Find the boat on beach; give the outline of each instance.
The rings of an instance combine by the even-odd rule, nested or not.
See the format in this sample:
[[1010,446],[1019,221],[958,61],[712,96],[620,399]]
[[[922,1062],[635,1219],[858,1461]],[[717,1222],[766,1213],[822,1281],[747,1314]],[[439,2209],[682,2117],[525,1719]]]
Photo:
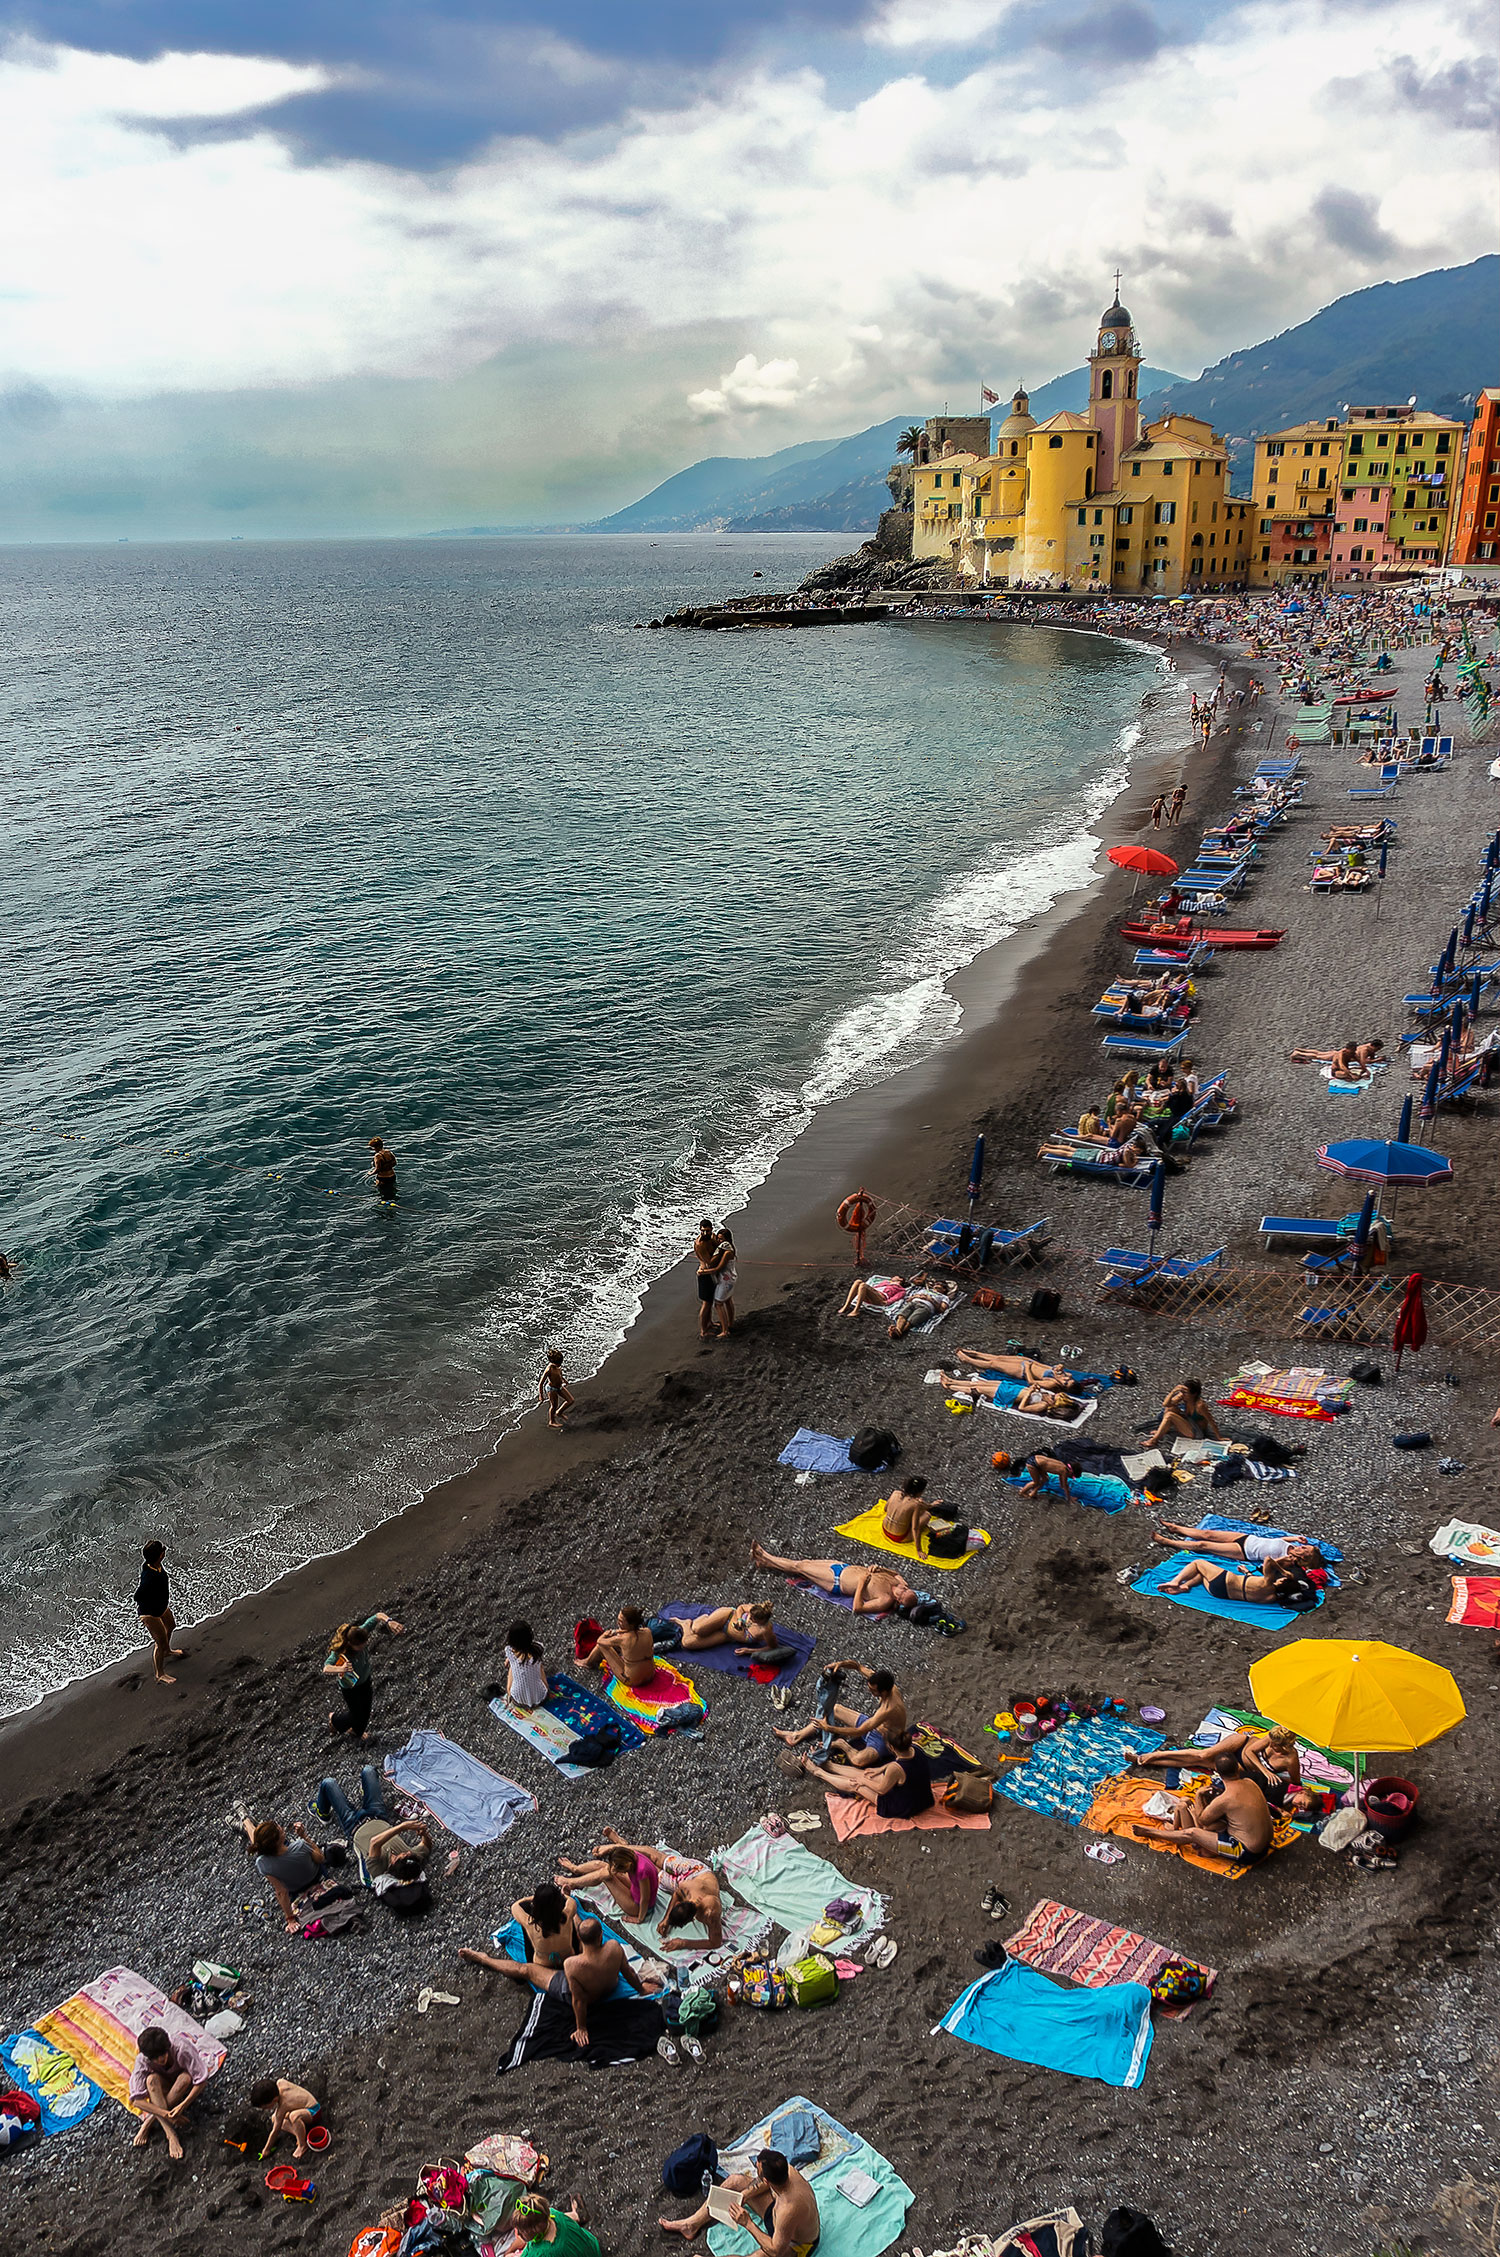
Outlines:
[[1285,936],[1285,929],[1265,928],[1224,928],[1195,925],[1186,918],[1167,924],[1144,920],[1131,921],[1120,927],[1121,937],[1139,944],[1161,949],[1203,945],[1215,949],[1271,949]]

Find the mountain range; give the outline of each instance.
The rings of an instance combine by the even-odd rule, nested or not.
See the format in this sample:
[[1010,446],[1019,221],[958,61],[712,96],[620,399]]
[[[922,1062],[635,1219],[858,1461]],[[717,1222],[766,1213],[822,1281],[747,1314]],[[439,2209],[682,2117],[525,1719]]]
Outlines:
[[[1400,283],[1383,283],[1342,298],[1298,326],[1229,356],[1194,380],[1143,365],[1140,385],[1142,408],[1153,418],[1174,410],[1200,416],[1229,437],[1233,457],[1245,455],[1251,434],[1337,413],[1345,403],[1396,403],[1415,395],[1419,406],[1462,418],[1480,387],[1500,381],[1500,346],[1494,317],[1500,256],[1489,255],[1460,268],[1436,270]],[[885,481],[900,433],[922,415],[900,415],[847,438],[806,442],[760,458],[712,457],[674,475],[632,505],[583,530],[600,532],[791,531],[871,532],[890,497]],[[1034,388],[1030,409],[1039,421],[1059,411],[1081,411],[1088,398],[1088,369],[1078,367]]]

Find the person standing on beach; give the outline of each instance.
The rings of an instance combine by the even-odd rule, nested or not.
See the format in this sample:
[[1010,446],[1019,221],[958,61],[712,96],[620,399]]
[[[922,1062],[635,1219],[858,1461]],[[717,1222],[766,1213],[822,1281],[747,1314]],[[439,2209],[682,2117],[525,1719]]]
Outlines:
[[711,1220],[703,1217],[692,1250],[698,1262],[697,1283],[700,1337],[706,1340],[711,1336],[713,1312],[717,1290],[718,1274],[724,1263],[725,1256]]
[[1178,823],[1187,798],[1186,786],[1179,784],[1172,793],[1169,806],[1169,823],[1175,827]]
[[1166,801],[1162,795],[1158,794],[1153,800],[1150,809],[1150,820],[1154,830],[1159,830],[1161,826],[1166,813]]
[[396,1196],[396,1163],[393,1153],[378,1135],[369,1140],[369,1149],[373,1155],[371,1171],[374,1177],[377,1194],[383,1199],[394,1200]]
[[369,1634],[378,1624],[394,1635],[402,1634],[403,1624],[383,1612],[377,1612],[361,1623],[346,1622],[338,1626],[332,1638],[322,1673],[338,1679],[344,1703],[344,1714],[332,1710],[329,1715],[329,1730],[335,1734],[349,1732],[363,1743],[367,1736],[373,1701],[373,1687]]
[[728,1338],[734,1319],[734,1293],[737,1281],[736,1251],[731,1233],[726,1225],[717,1235],[720,1264],[715,1275],[714,1312],[717,1318],[720,1338]]
[[185,1650],[170,1645],[176,1621],[170,1606],[168,1578],[164,1568],[164,1545],[154,1538],[143,1545],[143,1563],[134,1602],[142,1625],[152,1638],[154,1671],[157,1683],[172,1685],[177,1680],[164,1666],[169,1658],[185,1658]]
[[538,1401],[547,1403],[549,1427],[557,1428],[563,1426],[568,1410],[574,1406],[576,1400],[563,1375],[563,1352],[559,1347],[547,1350],[547,1363],[538,1383]]

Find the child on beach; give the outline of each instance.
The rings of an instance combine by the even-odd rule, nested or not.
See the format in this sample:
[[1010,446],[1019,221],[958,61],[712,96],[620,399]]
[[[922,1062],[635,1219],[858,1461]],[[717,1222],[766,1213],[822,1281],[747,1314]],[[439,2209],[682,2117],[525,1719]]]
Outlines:
[[563,1373],[563,1352],[559,1347],[547,1350],[547,1365],[538,1382],[538,1402],[547,1402],[549,1427],[559,1427],[563,1425],[568,1410],[574,1406],[575,1399],[565,1380]]
[[301,2159],[307,2152],[307,2129],[320,2112],[320,2103],[311,2092],[288,2078],[268,2076],[258,2080],[251,2088],[249,2096],[252,2107],[271,2112],[270,2130],[259,2159],[265,2161],[276,2141],[285,2131],[294,2136],[296,2158]]
[[513,1706],[528,1711],[538,1708],[547,1700],[549,1689],[547,1675],[542,1658],[542,1650],[528,1621],[519,1619],[511,1623],[506,1633],[504,1653],[507,1671],[506,1697]]

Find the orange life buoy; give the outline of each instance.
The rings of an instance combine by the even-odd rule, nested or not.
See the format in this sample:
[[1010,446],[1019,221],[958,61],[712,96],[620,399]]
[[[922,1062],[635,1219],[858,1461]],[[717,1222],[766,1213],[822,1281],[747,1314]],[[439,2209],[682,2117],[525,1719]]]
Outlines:
[[837,1212],[837,1219],[840,1226],[853,1233],[864,1233],[875,1217],[875,1200],[862,1188],[857,1192],[844,1199]]

